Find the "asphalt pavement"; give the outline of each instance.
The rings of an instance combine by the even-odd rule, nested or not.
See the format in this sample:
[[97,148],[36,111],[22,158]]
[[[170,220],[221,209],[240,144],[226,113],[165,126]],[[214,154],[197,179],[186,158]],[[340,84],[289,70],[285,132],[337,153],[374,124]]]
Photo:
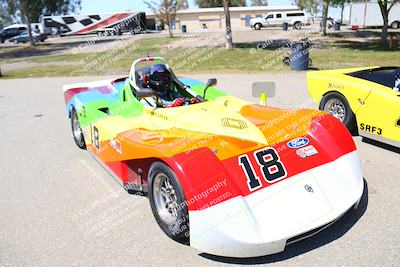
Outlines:
[[[192,248],[169,239],[160,229],[153,218],[147,197],[127,194],[88,153],[77,148],[72,139],[69,121],[66,117],[62,89],[63,84],[101,79],[105,77],[76,77],[9,80],[0,80],[0,266],[217,266],[236,264],[274,264],[284,266],[400,266],[400,154],[379,146],[363,142],[360,137],[354,137],[360,154],[362,169],[365,180],[365,190],[359,209],[350,211],[329,228],[310,238],[289,246],[283,253],[251,259],[238,259],[218,257],[201,253]],[[191,76],[205,81],[213,77],[218,78],[219,87],[236,96],[256,101],[251,95],[251,81],[276,81],[277,89],[276,97],[267,100],[270,105],[281,107],[316,107],[307,93],[304,73],[287,74],[279,73],[270,75],[260,74],[204,74]]]

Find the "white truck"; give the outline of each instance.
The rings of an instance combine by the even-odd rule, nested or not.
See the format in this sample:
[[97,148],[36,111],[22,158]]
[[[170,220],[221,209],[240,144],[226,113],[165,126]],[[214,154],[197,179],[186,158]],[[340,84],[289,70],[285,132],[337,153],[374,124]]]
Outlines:
[[294,29],[300,29],[304,25],[310,25],[310,18],[302,11],[288,11],[286,12],[272,12],[268,13],[262,17],[258,17],[250,19],[250,26],[256,30],[260,30],[263,27],[267,27],[280,26],[284,23],[288,23],[289,26],[293,26]]
[[[352,3],[345,5],[343,13],[343,23],[353,27],[356,26],[360,28],[375,27],[383,27],[383,20],[380,9],[379,5],[376,0],[372,2],[364,3]],[[388,24],[390,27],[395,29],[400,28],[400,4],[395,4],[392,8],[389,14],[389,19]]]

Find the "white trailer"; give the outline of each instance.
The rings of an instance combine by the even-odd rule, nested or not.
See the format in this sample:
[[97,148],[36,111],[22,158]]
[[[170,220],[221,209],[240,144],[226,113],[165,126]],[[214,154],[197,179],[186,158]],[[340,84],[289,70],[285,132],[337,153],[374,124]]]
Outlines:
[[[344,9],[343,16],[343,23],[352,26],[356,26],[360,28],[377,27],[383,27],[383,20],[380,9],[379,5],[376,1],[366,2],[353,3],[347,4]],[[400,4],[395,4],[392,8],[389,14],[389,21],[388,25],[393,28],[400,28]]]
[[130,31],[137,34],[136,30],[145,31],[146,29],[146,20],[145,13],[141,12],[140,13],[124,12],[123,13],[103,14],[81,15],[43,16],[43,22],[44,28],[51,29],[56,29],[57,33],[61,35],[78,35],[107,32],[121,33],[125,31]]

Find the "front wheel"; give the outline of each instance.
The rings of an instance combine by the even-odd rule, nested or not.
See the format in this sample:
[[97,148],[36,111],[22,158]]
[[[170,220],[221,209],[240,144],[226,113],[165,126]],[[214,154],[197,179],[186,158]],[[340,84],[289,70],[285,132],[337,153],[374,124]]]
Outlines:
[[71,127],[74,140],[77,146],[82,149],[86,149],[86,146],[83,134],[79,121],[77,113],[75,109],[76,108],[72,108],[71,113]]
[[323,97],[320,103],[319,109],[329,113],[335,117],[339,120],[346,126],[349,131],[353,133],[356,129],[357,125],[355,115],[351,109],[348,102],[345,97],[341,94],[336,92],[330,92]]
[[396,21],[395,21],[391,24],[391,28],[396,29],[398,29],[400,26],[400,22]]
[[262,27],[263,26],[259,23],[258,23],[254,25],[254,29],[256,30],[260,30]]
[[154,216],[161,229],[171,238],[178,241],[187,241],[189,236],[189,221],[188,210],[182,188],[176,176],[170,167],[161,162],[156,162],[152,164],[149,172],[148,183],[148,194],[151,207]]

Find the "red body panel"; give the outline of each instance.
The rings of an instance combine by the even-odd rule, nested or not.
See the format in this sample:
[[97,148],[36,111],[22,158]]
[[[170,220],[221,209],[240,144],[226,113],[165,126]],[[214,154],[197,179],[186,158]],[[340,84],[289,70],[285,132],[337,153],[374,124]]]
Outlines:
[[[247,185],[247,179],[242,169],[238,163],[238,157],[232,157],[221,162],[210,149],[202,148],[191,152],[187,154],[183,153],[170,158],[163,159],[174,171],[178,176],[183,187],[189,210],[196,210],[208,207],[237,196],[246,196],[255,191],[250,191]],[[300,173],[333,161],[342,156],[356,150],[354,142],[351,136],[343,125],[335,118],[329,115],[324,116],[313,120],[310,133],[306,136],[310,141],[309,145],[313,145],[317,150],[318,154],[305,158],[300,158],[296,153],[296,149],[289,148],[285,142],[276,144],[272,146],[278,153],[282,162],[287,170],[287,177],[274,183],[269,183],[261,178],[262,186],[256,190],[271,186]],[[254,151],[246,153],[251,161],[253,166],[258,166],[252,156]],[[261,171],[258,167],[254,169],[258,177],[262,177]]]

